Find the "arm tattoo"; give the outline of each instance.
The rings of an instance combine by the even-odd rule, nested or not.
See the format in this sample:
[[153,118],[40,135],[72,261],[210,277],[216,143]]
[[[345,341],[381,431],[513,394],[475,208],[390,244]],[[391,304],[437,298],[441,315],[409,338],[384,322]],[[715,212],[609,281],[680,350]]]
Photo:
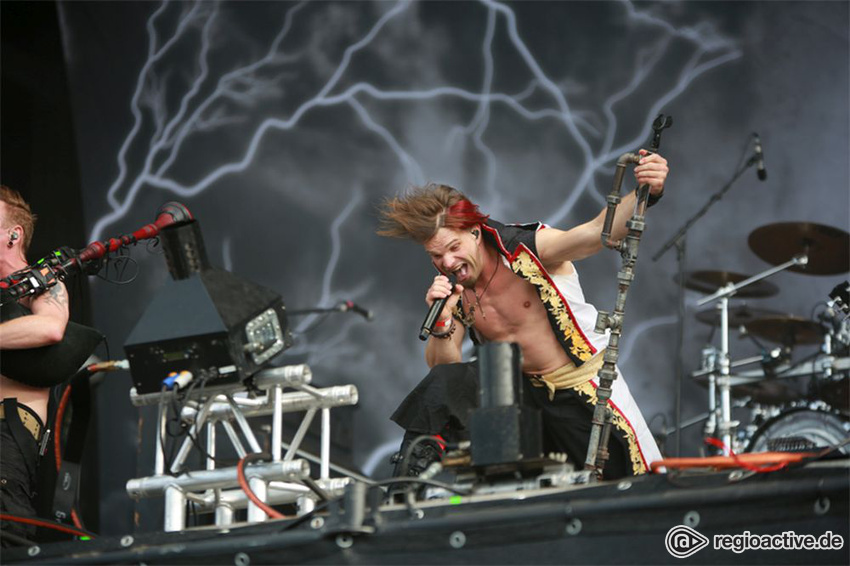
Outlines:
[[68,305],[68,297],[63,286],[60,284],[56,284],[50,288],[45,298],[46,302],[60,307],[64,307]]

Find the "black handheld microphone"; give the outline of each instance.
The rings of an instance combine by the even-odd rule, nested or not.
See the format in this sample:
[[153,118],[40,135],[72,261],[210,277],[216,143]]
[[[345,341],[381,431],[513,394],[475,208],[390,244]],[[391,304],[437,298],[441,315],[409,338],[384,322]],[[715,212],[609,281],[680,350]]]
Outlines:
[[757,133],[753,133],[755,154],[754,159],[757,166],[757,175],[760,181],[766,181],[767,175],[764,163],[763,151],[759,135]]
[[[449,297],[444,297],[444,298],[434,301],[429,310],[420,330],[419,339],[423,341],[427,340],[433,330],[434,325],[439,317]],[[452,289],[452,295],[457,282],[456,275],[452,274],[448,276]]]

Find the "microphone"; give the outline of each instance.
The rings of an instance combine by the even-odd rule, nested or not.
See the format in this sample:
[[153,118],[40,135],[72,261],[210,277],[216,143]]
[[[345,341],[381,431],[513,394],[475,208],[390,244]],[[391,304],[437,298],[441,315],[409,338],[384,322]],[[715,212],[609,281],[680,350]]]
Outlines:
[[[449,297],[444,297],[433,302],[421,327],[419,335],[419,339],[423,341],[427,340],[430,334],[432,333],[434,325],[439,317]],[[457,283],[457,279],[455,275],[451,273],[448,277],[452,287],[452,293],[454,293],[454,288]]]
[[84,263],[99,259],[108,253],[135,243],[139,240],[154,238],[166,227],[183,224],[194,220],[193,214],[182,204],[175,202],[167,202],[158,209],[155,221],[142,227],[131,234],[109,239],[105,242],[95,241],[79,252],[79,262]]
[[140,228],[131,234],[126,234],[103,242],[97,241],[91,243],[82,250],[74,251],[68,248],[61,248],[28,267],[0,280],[0,288],[3,292],[0,305],[9,297],[15,300],[32,295],[39,295],[59,282],[76,273],[96,274],[101,268],[99,260],[109,253],[143,240],[156,237],[162,229],[170,226],[179,225],[194,221],[193,215],[183,204],[175,202],[167,202],[159,208],[155,221]]
[[371,311],[360,306],[354,303],[353,301],[347,300],[342,303],[339,307],[340,312],[346,312],[350,311],[358,314],[362,316],[367,320],[370,321],[374,319],[374,315]]
[[757,166],[757,173],[758,179],[762,181],[766,180],[767,175],[764,163],[763,152],[759,135],[757,133],[753,133],[754,145],[755,154],[753,158]]

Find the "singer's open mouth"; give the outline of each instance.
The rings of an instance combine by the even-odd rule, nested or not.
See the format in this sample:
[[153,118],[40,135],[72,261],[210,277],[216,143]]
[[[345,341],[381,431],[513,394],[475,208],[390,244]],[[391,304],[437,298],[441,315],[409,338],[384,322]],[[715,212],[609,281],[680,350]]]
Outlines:
[[459,283],[465,280],[469,277],[469,269],[468,264],[464,263],[457,267],[453,272],[456,276]]

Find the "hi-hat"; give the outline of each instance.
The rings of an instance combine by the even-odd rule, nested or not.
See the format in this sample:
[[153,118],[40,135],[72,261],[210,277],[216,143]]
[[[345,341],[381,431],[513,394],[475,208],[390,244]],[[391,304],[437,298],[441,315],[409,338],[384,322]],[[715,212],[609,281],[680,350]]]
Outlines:
[[[751,276],[738,273],[718,270],[703,270],[690,272],[685,274],[685,287],[706,294],[714,292],[730,283],[736,284],[749,278]],[[779,291],[777,286],[762,279],[753,283],[736,292],[735,297],[742,298],[762,298],[776,295]],[[678,276],[674,279],[678,282]]]
[[824,329],[816,322],[796,316],[771,316],[749,322],[746,326],[750,334],[777,343],[787,346],[792,346],[802,344],[818,344],[823,340]]
[[820,224],[804,222],[784,222],[761,226],[749,234],[748,243],[753,252],[763,260],[774,265],[780,265],[803,253],[808,257],[808,265],[796,265],[789,268],[790,271],[807,274],[820,275],[842,274],[850,270],[850,234],[840,229]]
[[[744,304],[735,307],[729,308],[728,319],[730,327],[748,326],[750,322],[767,317],[782,316],[781,312],[757,308]],[[720,325],[721,320],[719,308],[710,308],[696,313],[696,317],[698,321],[714,326]]]

